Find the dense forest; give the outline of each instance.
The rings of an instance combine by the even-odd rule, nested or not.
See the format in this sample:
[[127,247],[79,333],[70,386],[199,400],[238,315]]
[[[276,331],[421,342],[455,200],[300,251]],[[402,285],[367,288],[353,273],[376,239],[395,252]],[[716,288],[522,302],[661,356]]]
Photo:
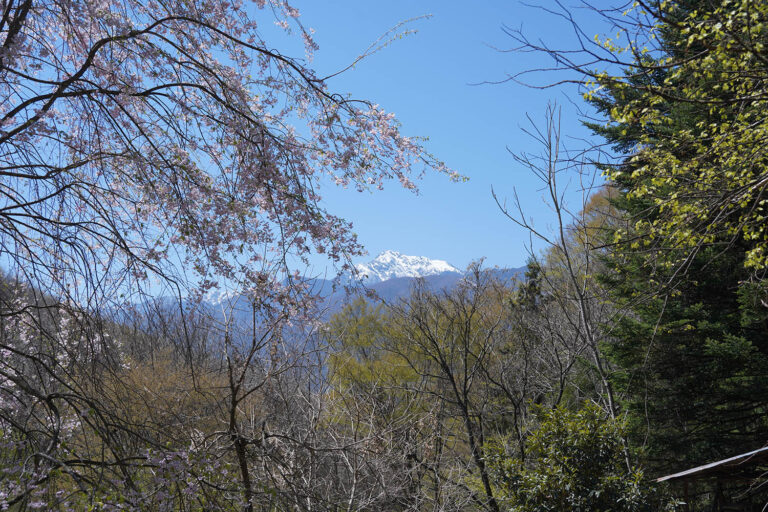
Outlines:
[[[768,3],[752,0],[645,0],[610,9],[585,5],[612,26],[616,38],[591,37],[573,21],[581,48],[553,49],[519,31],[508,31],[521,50],[537,53],[553,66],[519,75],[575,84],[586,113],[582,120],[599,142],[587,148],[568,148],[555,104],[529,130],[541,152],[514,155],[514,162],[539,178],[555,220],[546,232],[530,223],[521,208],[496,196],[500,214],[528,230],[543,250],[532,253],[524,274],[511,279],[474,262],[457,285],[442,289],[417,281],[405,299],[383,301],[350,283],[347,304],[329,318],[303,269],[312,254],[326,254],[342,273],[352,271],[352,259],[364,252],[348,222],[327,211],[315,190],[322,179],[368,191],[391,179],[410,189],[421,171],[461,179],[413,139],[401,135],[395,118],[372,103],[337,94],[305,62],[274,51],[255,20],[266,16],[313,51],[314,42],[291,6],[280,0],[241,2],[112,0],[3,0],[0,4],[0,382],[0,510],[293,511],[587,511],[764,510],[768,503],[767,460],[730,479],[656,482],[656,478],[765,447],[768,440]],[[201,299],[225,280],[247,297],[248,310],[212,312]],[[562,182],[577,176],[584,192],[581,204],[566,203]],[[560,4],[551,15],[574,20]]]

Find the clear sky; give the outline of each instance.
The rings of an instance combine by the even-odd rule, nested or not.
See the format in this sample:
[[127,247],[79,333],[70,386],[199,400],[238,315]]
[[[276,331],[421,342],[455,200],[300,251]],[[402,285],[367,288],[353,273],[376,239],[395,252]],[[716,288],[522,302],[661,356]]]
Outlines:
[[[444,175],[429,175],[419,182],[419,195],[400,189],[393,181],[382,191],[360,193],[326,186],[322,193],[330,211],[353,222],[356,232],[372,257],[387,248],[407,254],[446,260],[461,269],[473,260],[485,257],[488,266],[521,267],[527,259],[528,235],[502,215],[491,197],[492,186],[500,196],[512,197],[513,186],[523,200],[525,211],[542,228],[551,224],[551,213],[543,203],[540,183],[513,160],[508,151],[538,151],[537,145],[520,129],[529,125],[525,114],[542,121],[547,102],[557,100],[563,107],[563,134],[570,137],[587,137],[570,102],[582,103],[575,90],[553,89],[539,90],[512,83],[492,85],[473,85],[481,82],[503,80],[507,74],[551,64],[541,55],[498,51],[515,45],[502,29],[503,25],[522,29],[533,38],[539,38],[555,46],[567,47],[574,42],[570,25],[538,9],[509,1],[462,2],[449,0],[371,2],[360,0],[295,0],[303,24],[316,30],[315,37],[320,47],[312,65],[322,75],[332,73],[352,62],[371,42],[399,22],[424,15],[432,17],[413,21],[408,27],[418,30],[358,64],[355,68],[328,82],[333,90],[372,100],[397,115],[405,135],[430,137],[425,147],[438,158],[470,179],[466,183],[452,183]],[[586,13],[587,32],[605,29]]]

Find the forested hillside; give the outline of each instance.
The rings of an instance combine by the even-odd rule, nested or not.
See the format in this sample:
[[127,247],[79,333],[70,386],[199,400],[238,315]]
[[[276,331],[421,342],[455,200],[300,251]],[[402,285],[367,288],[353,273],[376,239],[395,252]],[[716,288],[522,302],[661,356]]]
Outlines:
[[[556,50],[521,30],[506,30],[519,49],[555,64],[512,77],[544,76],[550,86],[575,82],[591,139],[574,151],[555,103],[526,130],[539,149],[512,155],[511,163],[536,177],[553,218],[534,224],[522,206],[497,189],[487,201],[537,242],[523,271],[484,267],[481,254],[462,274],[446,262],[387,253],[387,261],[412,261],[428,278],[359,263],[379,280],[367,290],[353,280],[324,281],[307,270],[313,257],[324,254],[342,277],[365,251],[348,221],[327,210],[318,190],[329,182],[369,192],[392,180],[410,190],[425,171],[462,181],[375,103],[336,91],[309,66],[316,45],[295,8],[279,0],[253,2],[112,0],[103,2],[6,0],[0,3],[0,434],[0,509],[15,511],[484,511],[488,512],[730,510],[763,510],[768,504],[768,468],[763,457],[705,479],[656,483],[656,478],[767,446],[768,437],[768,3],[749,0],[638,1],[617,9],[586,5],[612,28],[611,39],[586,33],[562,4],[543,13],[572,23],[580,46]],[[271,26],[302,44],[307,56],[292,58],[273,48]],[[237,307],[212,309],[204,298],[235,289]],[[361,59],[403,35],[394,31],[371,47]],[[580,203],[564,184],[579,183]]]

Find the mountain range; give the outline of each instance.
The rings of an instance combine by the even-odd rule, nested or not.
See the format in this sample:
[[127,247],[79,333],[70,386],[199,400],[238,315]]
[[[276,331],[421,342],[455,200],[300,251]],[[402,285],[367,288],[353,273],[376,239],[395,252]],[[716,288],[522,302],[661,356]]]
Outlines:
[[[388,250],[381,253],[369,262],[357,264],[354,271],[351,275],[344,276],[337,282],[320,278],[312,279],[310,283],[313,289],[323,300],[323,309],[328,317],[339,311],[349,301],[350,297],[345,288],[357,288],[372,291],[381,299],[388,302],[407,297],[410,293],[416,279],[422,278],[428,287],[434,290],[451,289],[465,276],[465,272],[445,261],[419,256],[405,255],[395,251]],[[238,309],[248,313],[247,299],[227,293],[218,292],[207,297],[206,301],[214,310],[226,307],[237,314]],[[501,279],[507,280],[520,275],[524,272],[524,267],[519,268],[499,268],[487,269]]]

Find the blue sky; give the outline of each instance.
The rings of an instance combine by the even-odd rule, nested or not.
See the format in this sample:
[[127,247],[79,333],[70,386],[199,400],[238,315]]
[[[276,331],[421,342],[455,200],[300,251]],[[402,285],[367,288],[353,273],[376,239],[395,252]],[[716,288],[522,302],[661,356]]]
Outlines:
[[[356,0],[296,1],[292,3],[301,10],[301,23],[316,30],[315,37],[320,47],[312,65],[323,76],[347,66],[376,38],[400,22],[428,14],[430,19],[417,19],[408,26],[418,32],[397,41],[329,82],[332,89],[371,100],[397,115],[405,135],[429,137],[427,150],[470,179],[464,183],[452,183],[444,175],[428,175],[419,182],[419,196],[399,188],[393,181],[384,191],[362,192],[326,187],[322,193],[330,211],[353,222],[359,237],[371,255],[366,260],[387,249],[449,261],[460,268],[483,256],[489,266],[516,267],[526,263],[529,236],[500,213],[491,196],[492,186],[500,196],[510,197],[516,187],[528,217],[545,230],[553,218],[543,201],[540,183],[513,160],[508,151],[538,151],[537,145],[520,129],[529,125],[525,114],[542,121],[547,102],[556,101],[563,106],[563,135],[576,138],[589,136],[579,123],[573,102],[582,103],[575,90],[559,89],[538,90],[511,83],[492,85],[471,85],[486,81],[502,81],[508,74],[549,64],[542,55],[498,51],[515,45],[502,29],[502,25],[518,28],[555,46],[573,46],[573,33],[567,24],[534,8],[515,2],[404,1],[374,2]],[[587,32],[603,30],[597,21],[586,15]]]

